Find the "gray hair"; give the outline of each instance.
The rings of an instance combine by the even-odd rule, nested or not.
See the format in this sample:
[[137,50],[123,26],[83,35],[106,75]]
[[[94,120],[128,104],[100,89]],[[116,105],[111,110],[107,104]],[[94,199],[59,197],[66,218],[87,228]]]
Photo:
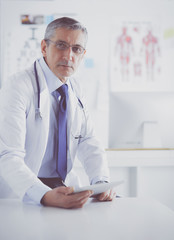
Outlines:
[[45,32],[44,38],[45,40],[49,39],[53,37],[55,33],[55,30],[59,28],[64,28],[72,30],[80,30],[85,34],[86,40],[86,44],[87,42],[88,34],[87,30],[81,23],[76,20],[72,18],[67,17],[64,17],[56,19],[55,20],[48,24],[48,25]]

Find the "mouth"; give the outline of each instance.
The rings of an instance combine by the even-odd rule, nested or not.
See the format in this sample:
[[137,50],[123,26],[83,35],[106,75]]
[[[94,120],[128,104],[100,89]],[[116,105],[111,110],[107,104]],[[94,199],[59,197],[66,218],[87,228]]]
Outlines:
[[73,69],[73,66],[69,64],[58,64],[58,67],[62,67],[68,69]]
[[66,65],[59,65],[66,68],[72,68],[72,66]]

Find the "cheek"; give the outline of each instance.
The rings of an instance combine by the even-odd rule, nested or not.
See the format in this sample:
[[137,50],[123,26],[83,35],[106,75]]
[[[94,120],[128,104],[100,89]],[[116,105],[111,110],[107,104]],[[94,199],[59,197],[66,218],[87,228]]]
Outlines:
[[55,61],[59,59],[60,59],[61,56],[60,53],[56,53],[58,52],[54,49],[53,48],[49,55],[49,57],[51,61]]
[[76,68],[79,66],[82,60],[83,59],[78,59],[74,62],[76,63],[74,64]]

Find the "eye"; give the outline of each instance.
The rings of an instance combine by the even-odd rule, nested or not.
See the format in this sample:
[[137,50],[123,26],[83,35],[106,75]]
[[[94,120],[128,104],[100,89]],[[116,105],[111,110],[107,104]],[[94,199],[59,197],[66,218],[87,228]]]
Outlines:
[[73,46],[72,48],[73,52],[79,54],[83,52],[83,48],[80,46]]
[[64,50],[68,48],[67,44],[63,42],[58,42],[56,45],[57,48],[61,50]]

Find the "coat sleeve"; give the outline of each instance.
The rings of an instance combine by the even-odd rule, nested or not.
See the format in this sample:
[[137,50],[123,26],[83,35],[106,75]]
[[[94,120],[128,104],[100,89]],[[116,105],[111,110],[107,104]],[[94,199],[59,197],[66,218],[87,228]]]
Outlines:
[[16,76],[10,79],[0,92],[0,176],[5,182],[19,198],[23,198],[26,191],[28,189],[35,183],[40,184],[36,176],[24,162],[26,152],[25,149],[26,123],[27,111],[29,110],[31,102],[30,90],[31,86],[27,82],[25,74],[23,77]]

